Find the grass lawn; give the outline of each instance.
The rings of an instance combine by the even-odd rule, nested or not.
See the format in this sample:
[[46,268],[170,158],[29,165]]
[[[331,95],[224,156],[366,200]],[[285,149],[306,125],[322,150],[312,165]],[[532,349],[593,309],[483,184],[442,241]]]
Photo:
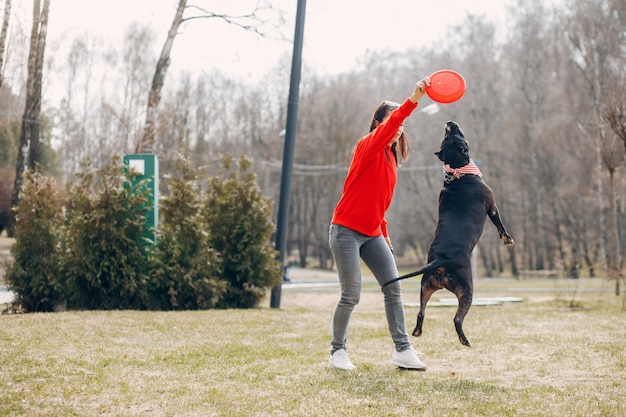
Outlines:
[[[390,365],[392,349],[379,288],[368,280],[360,303],[354,312],[349,333],[349,353],[358,370],[349,372],[328,369],[331,319],[338,294],[337,284],[307,288],[293,284],[283,286],[280,309],[269,309],[269,298],[259,309],[174,312],[108,311],[0,315],[0,416],[424,416],[626,416],[626,342],[624,296],[614,296],[611,282],[587,278],[578,280],[544,280],[481,279],[476,282],[475,297],[521,297],[525,301],[492,306],[473,306],[465,320],[465,332],[474,347],[468,348],[459,344],[452,321],[456,307],[427,307],[423,337],[410,339],[429,367],[426,372],[402,371]],[[419,301],[419,279],[403,281],[404,301],[411,306]],[[417,307],[406,307],[408,333],[414,328]],[[452,296],[444,290],[436,293],[433,299]],[[291,277],[296,282],[300,281],[296,270]]]

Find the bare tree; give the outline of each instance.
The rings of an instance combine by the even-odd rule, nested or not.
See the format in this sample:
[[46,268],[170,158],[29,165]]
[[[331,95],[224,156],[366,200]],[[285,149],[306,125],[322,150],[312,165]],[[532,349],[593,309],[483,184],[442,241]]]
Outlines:
[[65,92],[59,107],[55,112],[62,131],[57,137],[62,158],[64,180],[66,180],[79,169],[81,163],[90,158],[96,167],[109,161],[111,156],[124,152],[132,152],[143,131],[145,112],[146,87],[149,83],[154,66],[154,58],[150,53],[154,44],[155,34],[147,27],[134,23],[127,28],[119,49],[113,47],[100,37],[81,36],[73,41],[66,59],[59,62],[57,72],[61,76],[57,83],[65,86]]
[[[67,181],[79,166],[80,162],[85,160],[90,150],[89,142],[85,140],[86,134],[89,99],[89,89],[93,64],[94,51],[89,49],[87,37],[83,37],[73,41],[68,55],[64,64],[62,73],[68,77],[63,81],[65,86],[65,94],[62,99],[57,113],[59,122],[59,126],[63,133],[60,137],[61,170],[63,182]],[[81,111],[76,109],[74,102],[80,99],[81,91],[83,95]],[[82,82],[83,90],[79,90]]]
[[0,32],[0,88],[3,84],[4,75],[4,64],[5,48],[7,37],[11,8],[11,0],[5,0],[4,15]]
[[[120,123],[117,143],[112,144],[113,148],[132,150],[143,134],[144,118],[144,109],[146,93],[145,87],[150,81],[150,76],[154,63],[154,59],[151,52],[155,36],[153,32],[146,27],[135,23],[126,30],[122,52],[121,61],[122,78],[120,81],[124,86],[123,96],[116,98],[110,103],[110,107],[115,108]],[[121,107],[118,103],[122,103]]]
[[524,235],[527,239],[524,249],[525,264],[538,269],[548,269],[550,262],[545,228],[541,227],[545,222],[544,201],[540,192],[542,179],[538,168],[540,155],[542,148],[538,142],[541,123],[545,112],[545,102],[548,89],[546,78],[537,75],[548,72],[549,64],[546,60],[545,52],[542,47],[549,33],[545,16],[545,10],[538,1],[519,5],[518,38],[517,60],[518,64],[515,82],[521,94],[520,109],[520,130],[519,143],[523,165],[529,174],[526,178],[520,175],[520,184],[525,193],[527,203],[526,218],[524,225]]
[[164,84],[165,76],[170,64],[170,55],[173,44],[179,28],[183,21],[183,14],[186,7],[187,0],[180,0],[180,1],[159,58],[154,75],[151,88],[149,93],[146,114],[146,118],[143,137],[136,145],[135,152],[140,152],[144,151],[151,152],[154,145],[155,131],[155,126],[157,115],[157,108],[160,101],[162,88]]
[[[187,0],[179,0],[177,9],[157,63],[148,98],[144,131],[142,138],[136,145],[135,152],[153,151],[155,140],[155,134],[158,115],[158,106],[161,99],[161,92],[170,63],[170,54],[179,29],[183,23],[194,20],[216,18],[238,27],[255,33],[262,36],[266,34],[264,27],[269,26],[275,28],[279,25],[273,25],[264,17],[264,13],[275,9],[268,2],[258,1],[250,13],[237,16],[212,12],[197,6],[187,6]],[[189,9],[195,14],[184,18],[184,12]]]
[[[16,160],[16,173],[11,202],[12,208],[18,205],[23,181],[22,175],[26,166],[32,169],[36,168],[40,160],[40,146],[39,142],[42,84],[44,56],[50,0],[44,0],[42,5],[40,0],[34,0],[33,16],[28,63],[28,71],[26,100],[20,136],[20,144]],[[12,213],[8,231],[9,235],[12,236],[15,224],[15,214]]]
[[339,199],[352,152],[359,137],[366,133],[370,109],[363,110],[357,94],[363,93],[356,85],[356,77],[336,77],[330,82],[311,78],[303,92],[301,119],[298,126],[298,137],[300,141],[295,158],[293,187],[288,242],[287,246],[289,250],[298,249],[300,265],[306,266],[308,256],[317,256],[321,268],[327,267],[331,256],[328,246],[328,229],[334,208]]
[[623,2],[608,0],[593,1],[587,0],[569,0],[566,5],[571,14],[566,20],[566,32],[569,42],[569,51],[571,60],[578,69],[586,83],[587,92],[592,104],[592,116],[589,122],[593,130],[589,133],[595,144],[597,173],[597,193],[600,221],[600,237],[599,241],[601,256],[606,266],[608,262],[607,251],[607,242],[610,232],[608,228],[605,214],[606,198],[603,184],[602,169],[604,161],[602,150],[607,148],[606,142],[612,141],[606,130],[606,123],[602,120],[603,106],[603,99],[610,91],[608,84],[613,78],[615,70],[623,72],[623,64],[616,66],[616,59],[624,54],[619,53],[624,48],[622,31],[624,15],[623,10],[619,10]]
[[[496,34],[496,26],[484,16],[468,15],[461,24],[448,30],[448,44],[446,48],[458,61],[455,66],[471,84],[463,99],[464,105],[461,119],[465,121],[463,128],[469,141],[473,155],[477,160],[490,161],[481,167],[498,196],[498,205],[507,218],[513,215],[517,205],[509,203],[516,200],[516,191],[520,187],[514,187],[514,182],[503,174],[508,171],[509,158],[504,150],[513,148],[515,144],[512,137],[499,137],[495,134],[503,129],[506,118],[503,93],[510,79],[503,73],[499,59],[501,51]],[[497,234],[485,233],[479,242],[476,250],[483,263],[486,276],[494,276],[495,269],[502,271],[504,267],[500,252],[507,251],[513,275],[517,275],[516,253],[519,246],[503,247]],[[518,225],[507,220],[508,225],[514,228]]]
[[615,99],[611,100],[605,109],[604,114],[604,118],[613,132],[622,140],[625,152],[626,150],[626,91],[621,90],[617,90]]
[[605,109],[603,116],[611,129],[615,134],[615,138],[619,138],[622,143],[617,146],[618,144],[614,142],[610,143],[614,146],[607,146],[603,153],[603,161],[609,173],[609,216],[610,234],[609,239],[612,250],[609,259],[609,277],[615,280],[615,291],[616,295],[620,295],[620,282],[623,278],[621,271],[621,263],[620,256],[621,252],[619,235],[618,230],[618,215],[616,201],[615,178],[614,180],[615,171],[618,167],[623,166],[626,153],[626,95],[622,89],[617,88],[615,94],[616,98],[610,102]]
[[618,232],[618,228],[616,198],[615,175],[616,171],[624,162],[624,156],[623,145],[618,142],[617,135],[607,137],[602,143],[601,156],[603,164],[608,172],[609,179],[608,184],[607,197],[609,205],[608,218],[608,231],[609,229],[608,244],[609,249],[607,267],[608,278],[615,281],[615,291],[616,295],[620,295],[620,244]]

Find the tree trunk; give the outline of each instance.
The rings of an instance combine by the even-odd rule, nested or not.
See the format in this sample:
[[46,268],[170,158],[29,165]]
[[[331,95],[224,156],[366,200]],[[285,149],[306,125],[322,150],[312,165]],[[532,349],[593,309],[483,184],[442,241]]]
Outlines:
[[509,256],[511,265],[512,274],[516,279],[519,277],[519,273],[516,254],[515,247],[508,247]]
[[179,27],[183,20],[183,13],[186,6],[187,0],[179,0],[179,5],[161,52],[156,68],[148,98],[144,131],[142,139],[135,147],[135,152],[153,152],[155,140],[155,128],[157,120],[157,110],[161,97],[161,91],[164,84],[165,77],[170,64],[170,54]]
[[[615,172],[615,168],[609,168],[609,198],[610,234],[609,239],[610,245],[613,250],[609,262],[609,275],[613,272],[616,283],[615,291],[616,295],[620,295],[620,281],[623,280],[622,272],[621,251],[620,236],[618,228],[618,210],[616,189],[614,176]],[[626,151],[626,103],[624,102],[626,98],[626,89],[620,89],[614,92],[616,98],[609,101],[604,114],[604,120],[606,120],[613,131],[621,140],[624,146],[624,151]]]
[[479,250],[480,256],[484,266],[485,272],[485,277],[493,277],[493,271],[490,259],[489,258],[489,253],[492,248],[489,241],[485,241],[483,245],[479,248],[474,248]]
[[[43,0],[43,9],[41,5],[41,0],[35,0],[33,8],[33,20],[28,61],[28,73],[25,109],[23,115],[20,136],[20,143],[16,160],[16,172],[11,202],[11,207],[18,206],[23,181],[22,177],[27,164],[30,169],[36,169],[40,159],[40,147],[39,143],[42,83],[42,76],[49,7],[50,0]],[[15,213],[11,212],[8,230],[9,236],[13,236],[15,221]]]
[[11,0],[5,0],[4,15],[1,29],[0,30],[0,88],[3,84],[4,64],[4,60],[6,40],[7,36],[11,9]]
[[620,268],[621,263],[620,260],[620,243],[618,233],[616,198],[614,178],[615,169],[609,169],[609,247],[612,249],[608,261],[608,277],[615,280],[615,294],[619,296],[620,294],[620,277],[621,273]]

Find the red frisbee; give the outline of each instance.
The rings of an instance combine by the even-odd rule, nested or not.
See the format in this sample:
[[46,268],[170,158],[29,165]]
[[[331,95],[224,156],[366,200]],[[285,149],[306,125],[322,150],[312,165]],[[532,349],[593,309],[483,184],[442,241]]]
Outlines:
[[464,95],[466,88],[466,84],[464,78],[457,72],[450,70],[441,70],[433,73],[430,77],[430,85],[426,87],[426,92],[431,99],[440,103],[451,103],[458,100]]

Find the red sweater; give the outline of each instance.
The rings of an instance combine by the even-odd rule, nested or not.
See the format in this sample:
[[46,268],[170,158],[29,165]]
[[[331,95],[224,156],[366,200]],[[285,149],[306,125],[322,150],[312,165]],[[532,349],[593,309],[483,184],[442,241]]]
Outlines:
[[360,140],[356,145],[344,185],[343,192],[334,212],[332,223],[338,224],[368,236],[388,235],[385,214],[391,203],[397,179],[397,169],[395,160],[389,144],[397,131],[404,121],[418,105],[407,99],[401,106],[393,111],[389,119]]

